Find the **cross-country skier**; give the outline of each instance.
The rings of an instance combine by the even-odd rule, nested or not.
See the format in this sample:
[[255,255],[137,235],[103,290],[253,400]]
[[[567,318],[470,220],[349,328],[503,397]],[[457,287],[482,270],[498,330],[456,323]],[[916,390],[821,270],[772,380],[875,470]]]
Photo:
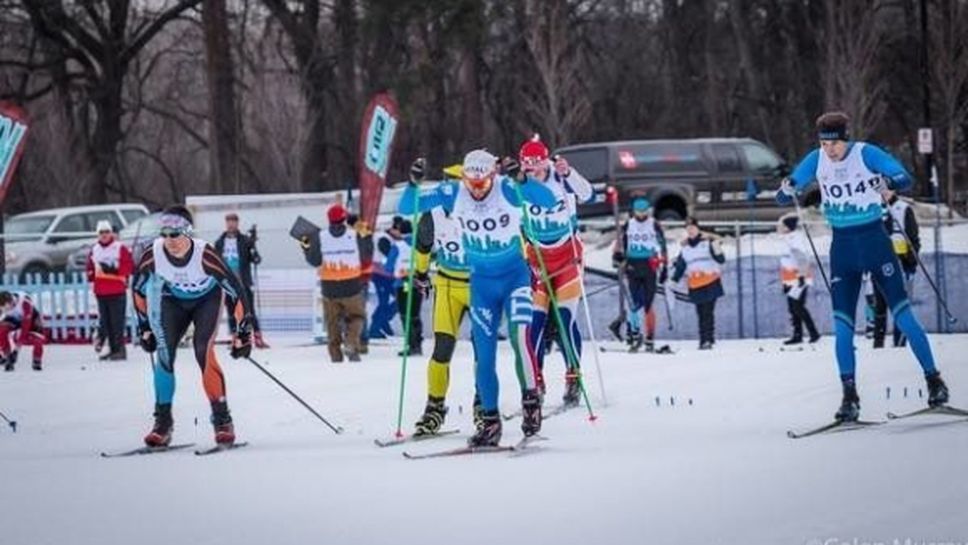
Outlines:
[[[536,434],[541,428],[541,404],[534,351],[527,331],[532,319],[531,273],[523,254],[522,227],[522,204],[533,203],[547,208],[555,204],[554,195],[540,184],[522,175],[516,160],[505,161],[504,176],[498,172],[497,158],[484,150],[473,150],[465,156],[462,169],[462,183],[444,182],[427,191],[420,192],[418,208],[423,213],[439,206],[449,211],[460,226],[465,255],[469,266],[472,331],[476,360],[476,386],[481,398],[481,426],[469,442],[473,446],[497,445],[503,432],[498,407],[498,381],[496,369],[498,330],[503,315],[507,313],[509,337],[515,356],[515,363],[522,394],[523,432],[527,437]],[[413,213],[415,185],[409,184],[400,201],[400,212],[405,215]]]
[[[631,304],[627,317],[628,337],[627,341],[630,347],[630,352],[637,352],[644,344],[646,352],[654,352],[654,338],[655,322],[652,307],[658,284],[665,284],[667,277],[666,264],[668,260],[666,241],[662,227],[656,219],[649,214],[652,208],[650,201],[644,197],[636,197],[632,204],[632,217],[622,226],[620,238],[613,254],[613,260],[623,269],[625,278],[627,278]],[[646,336],[642,335],[643,313],[646,318]]]
[[0,321],[0,360],[4,365],[4,370],[8,372],[13,371],[18,358],[19,348],[26,345],[32,347],[32,368],[36,371],[41,371],[45,340],[42,318],[39,312],[28,295],[1,291],[0,296],[0,310],[2,314]]
[[[429,273],[431,261],[436,262],[436,272],[432,281],[434,294],[433,315],[434,346],[427,370],[428,397],[423,415],[416,424],[416,436],[434,435],[440,431],[447,413],[445,402],[450,380],[450,364],[455,350],[457,338],[461,325],[470,308],[470,268],[463,247],[461,227],[453,215],[453,210],[440,206],[422,214],[419,220],[415,237],[416,250],[415,283],[422,292],[430,284]],[[411,177],[416,183],[424,179],[424,164],[415,162],[411,169]],[[456,165],[444,170],[447,179],[459,181],[461,174],[461,165]],[[480,400],[475,395],[475,421],[479,424]]]
[[551,305],[550,289],[556,301],[563,328],[557,328],[557,339],[566,363],[564,405],[569,406],[577,405],[580,400],[579,368],[582,349],[577,313],[583,289],[581,271],[583,256],[583,245],[577,234],[577,202],[584,203],[593,199],[594,191],[589,182],[560,155],[550,160],[548,148],[536,136],[524,143],[519,150],[519,161],[524,173],[551,191],[556,199],[553,206],[543,207],[533,203],[528,206],[527,236],[531,237],[528,255],[532,270],[532,288],[534,296],[534,311],[531,329],[531,341],[536,350],[542,390],[544,386],[543,372],[546,344],[543,340],[547,321],[555,319]]
[[788,179],[784,180],[777,194],[779,204],[788,204],[815,180],[819,183],[823,210],[833,234],[830,256],[832,300],[836,335],[835,351],[843,388],[842,404],[835,416],[837,421],[850,422],[858,420],[860,407],[855,378],[854,321],[863,273],[869,272],[875,285],[885,297],[898,326],[906,336],[925,376],[929,393],[928,405],[932,407],[947,404],[949,392],[937,369],[927,336],[912,311],[904,287],[903,273],[882,220],[882,193],[887,189],[902,191],[912,186],[912,178],[896,159],[875,145],[849,140],[848,116],[841,112],[827,112],[816,121],[820,146],[802,159]]
[[725,260],[718,238],[702,232],[695,217],[689,217],[686,221],[687,238],[681,243],[680,253],[674,264],[673,282],[678,282],[686,276],[690,301],[696,305],[700,339],[699,350],[711,350],[715,342],[715,301],[724,294],[721,278],[721,265]]
[[[889,190],[884,193],[885,200],[884,219],[885,227],[890,236],[894,252],[897,256],[903,272],[906,292],[910,298],[912,292],[914,276],[917,272],[918,262],[917,254],[920,250],[919,226],[913,209],[907,201],[900,199],[894,191]],[[874,299],[874,317],[873,348],[883,348],[886,333],[887,311],[887,301],[879,290],[875,290],[873,295]],[[893,343],[895,347],[907,345],[906,339],[895,323],[893,330]]]
[[793,330],[791,338],[784,341],[783,345],[795,345],[803,342],[803,328],[807,329],[810,343],[816,342],[821,338],[810,313],[806,306],[808,291],[813,282],[811,260],[802,231],[798,230],[799,218],[795,215],[787,215],[778,222],[777,231],[783,243],[784,252],[780,258],[780,279],[787,304]]
[[156,402],[153,427],[143,440],[149,447],[163,447],[170,443],[173,429],[172,404],[175,387],[174,365],[178,344],[190,325],[194,324],[193,346],[196,360],[201,369],[205,393],[211,405],[215,440],[218,445],[232,445],[235,440],[234,428],[226,397],[225,379],[213,349],[223,298],[228,298],[237,323],[231,350],[232,358],[248,357],[251,351],[251,307],[244,286],[211,245],[200,239],[192,238],[192,215],[184,206],[174,205],[162,212],[160,236],[142,256],[135,277],[132,290],[137,314],[140,345],[146,352],[157,353],[153,360],[153,376]]

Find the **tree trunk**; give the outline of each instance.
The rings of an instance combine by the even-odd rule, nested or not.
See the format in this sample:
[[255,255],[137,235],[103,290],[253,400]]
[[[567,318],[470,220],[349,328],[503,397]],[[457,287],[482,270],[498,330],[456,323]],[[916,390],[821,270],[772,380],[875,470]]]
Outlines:
[[234,66],[230,48],[229,31],[225,0],[205,0],[203,4],[202,19],[205,37],[206,71],[209,101],[209,158],[210,162],[209,181],[209,191],[216,193],[242,192],[240,155],[243,148],[241,140],[241,118],[236,102],[234,85],[235,81]]

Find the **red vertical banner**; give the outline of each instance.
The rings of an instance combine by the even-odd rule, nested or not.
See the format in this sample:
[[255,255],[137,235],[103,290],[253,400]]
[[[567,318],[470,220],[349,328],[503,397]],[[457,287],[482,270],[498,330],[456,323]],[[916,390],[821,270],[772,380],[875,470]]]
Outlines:
[[359,164],[360,212],[361,218],[371,229],[375,226],[383,190],[386,185],[387,174],[392,156],[393,144],[399,121],[399,110],[395,99],[387,92],[381,92],[374,96],[366,108],[361,125],[361,134],[359,152]]
[[16,169],[25,148],[28,125],[26,113],[17,105],[7,102],[0,101],[0,205],[4,201]]

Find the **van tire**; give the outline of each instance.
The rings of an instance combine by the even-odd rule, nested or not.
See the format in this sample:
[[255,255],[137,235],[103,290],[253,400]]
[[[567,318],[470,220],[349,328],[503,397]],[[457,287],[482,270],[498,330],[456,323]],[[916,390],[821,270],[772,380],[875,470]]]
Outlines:
[[669,198],[667,197],[659,200],[656,206],[656,213],[655,217],[660,221],[683,221],[686,217],[686,210],[685,203],[677,198]]

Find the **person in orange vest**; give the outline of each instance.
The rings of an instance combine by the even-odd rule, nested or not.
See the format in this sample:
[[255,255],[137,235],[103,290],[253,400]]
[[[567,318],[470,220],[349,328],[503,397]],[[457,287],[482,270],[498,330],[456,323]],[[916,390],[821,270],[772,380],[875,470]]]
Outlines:
[[715,301],[724,294],[721,278],[721,265],[725,260],[718,237],[701,232],[697,218],[689,217],[686,221],[687,238],[682,241],[680,253],[674,264],[673,282],[679,282],[684,276],[687,282],[690,301],[696,305],[700,339],[700,350],[711,350],[715,342]]
[[806,326],[810,343],[816,343],[821,337],[806,305],[808,289],[813,283],[811,260],[805,238],[798,228],[799,216],[789,215],[780,219],[776,230],[784,244],[784,252],[780,258],[780,275],[793,330],[791,338],[784,341],[783,345],[795,345],[803,342],[803,330]]
[[358,362],[362,351],[361,334],[365,318],[365,304],[363,296],[362,264],[372,259],[372,238],[358,222],[356,231],[347,225],[348,213],[343,205],[336,203],[327,210],[328,227],[320,231],[318,237],[305,236],[300,240],[308,263],[318,269],[323,298],[329,355],[333,363],[341,363],[345,357],[352,362]]
[[95,349],[99,354],[106,340],[109,346],[109,353],[100,357],[100,360],[121,361],[126,360],[126,349],[124,341],[124,333],[126,320],[128,279],[134,271],[134,263],[130,250],[117,240],[110,222],[102,220],[97,223],[98,240],[91,248],[87,262],[86,270],[88,280],[93,283],[94,293],[98,304],[99,326]]

